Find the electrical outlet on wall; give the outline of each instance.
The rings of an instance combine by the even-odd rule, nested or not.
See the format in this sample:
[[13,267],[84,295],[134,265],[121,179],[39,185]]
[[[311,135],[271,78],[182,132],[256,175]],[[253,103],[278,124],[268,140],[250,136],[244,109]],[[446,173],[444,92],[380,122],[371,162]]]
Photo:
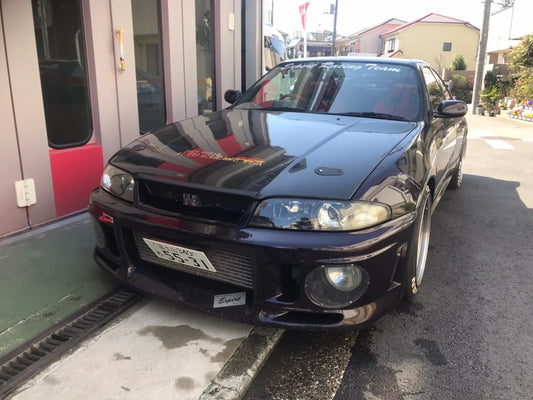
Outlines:
[[29,179],[21,180],[15,182],[16,195],[17,199],[17,207],[28,207],[36,203],[36,197],[35,184],[34,179]]

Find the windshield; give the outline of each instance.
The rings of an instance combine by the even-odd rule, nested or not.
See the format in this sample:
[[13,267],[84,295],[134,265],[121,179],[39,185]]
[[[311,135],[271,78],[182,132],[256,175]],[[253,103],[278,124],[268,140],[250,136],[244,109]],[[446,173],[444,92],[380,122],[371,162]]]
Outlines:
[[419,119],[422,114],[422,96],[416,70],[411,66],[380,62],[337,61],[332,62],[322,61],[297,61],[284,64],[273,69],[247,91],[243,95],[233,107],[239,109],[260,109],[311,112],[413,121]]

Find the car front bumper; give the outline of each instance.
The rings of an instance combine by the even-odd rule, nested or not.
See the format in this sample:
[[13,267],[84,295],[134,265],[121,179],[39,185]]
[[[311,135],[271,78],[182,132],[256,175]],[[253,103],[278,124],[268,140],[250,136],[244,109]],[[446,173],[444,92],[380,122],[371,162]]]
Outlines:
[[[408,243],[411,237],[415,213],[410,213],[374,228],[356,232],[300,232],[224,226],[164,215],[137,208],[114,197],[100,188],[92,193],[89,209],[98,237],[94,257],[99,266],[111,273],[124,284],[187,306],[245,323],[279,327],[319,330],[360,327],[374,320],[400,303],[402,297],[406,271],[405,264]],[[355,264],[365,270],[369,278],[369,285],[365,293],[351,305],[337,309],[327,309],[314,304],[305,293],[304,284],[307,274],[324,265],[339,265]],[[222,274],[209,273],[192,268],[176,270],[174,264],[155,257],[142,241],[146,238],[204,252]],[[228,298],[241,297],[244,304],[220,306],[223,296]]]

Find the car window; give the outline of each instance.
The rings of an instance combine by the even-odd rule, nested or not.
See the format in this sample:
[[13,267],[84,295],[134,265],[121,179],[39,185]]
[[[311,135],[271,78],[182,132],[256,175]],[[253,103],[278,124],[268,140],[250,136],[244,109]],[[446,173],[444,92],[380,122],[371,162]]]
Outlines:
[[442,101],[452,99],[443,81],[439,78],[437,74],[426,66],[423,70],[428,92],[428,97],[431,103],[433,111],[438,108]]
[[422,107],[420,83],[415,68],[405,65],[383,62],[311,61],[299,62],[284,63],[273,69],[247,91],[243,95],[233,107],[241,109],[254,108],[281,110],[288,110],[334,114],[359,115],[366,117],[408,120],[415,120],[420,117]]

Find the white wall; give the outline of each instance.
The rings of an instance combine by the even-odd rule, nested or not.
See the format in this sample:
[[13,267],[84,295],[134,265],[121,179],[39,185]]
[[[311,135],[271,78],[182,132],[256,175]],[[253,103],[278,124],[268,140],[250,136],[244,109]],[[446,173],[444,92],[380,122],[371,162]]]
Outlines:
[[510,40],[511,36],[511,26],[513,15],[513,8],[511,7],[490,15],[489,32],[487,46],[487,52],[494,52],[507,49],[516,45],[518,42],[514,40]]
[[[21,164],[4,165],[4,168],[19,168],[22,164],[22,174],[25,179],[31,178],[35,180],[37,203],[28,208],[30,224],[34,225],[51,220],[56,216],[46,127],[37,54],[31,1],[2,0],[2,19],[12,100],[15,125],[17,133]],[[14,182],[8,184],[14,185]]]
[[511,39],[518,39],[526,35],[533,33],[533,25],[532,21],[533,15],[533,0],[515,0],[514,6],[514,10],[512,19],[511,34]]

